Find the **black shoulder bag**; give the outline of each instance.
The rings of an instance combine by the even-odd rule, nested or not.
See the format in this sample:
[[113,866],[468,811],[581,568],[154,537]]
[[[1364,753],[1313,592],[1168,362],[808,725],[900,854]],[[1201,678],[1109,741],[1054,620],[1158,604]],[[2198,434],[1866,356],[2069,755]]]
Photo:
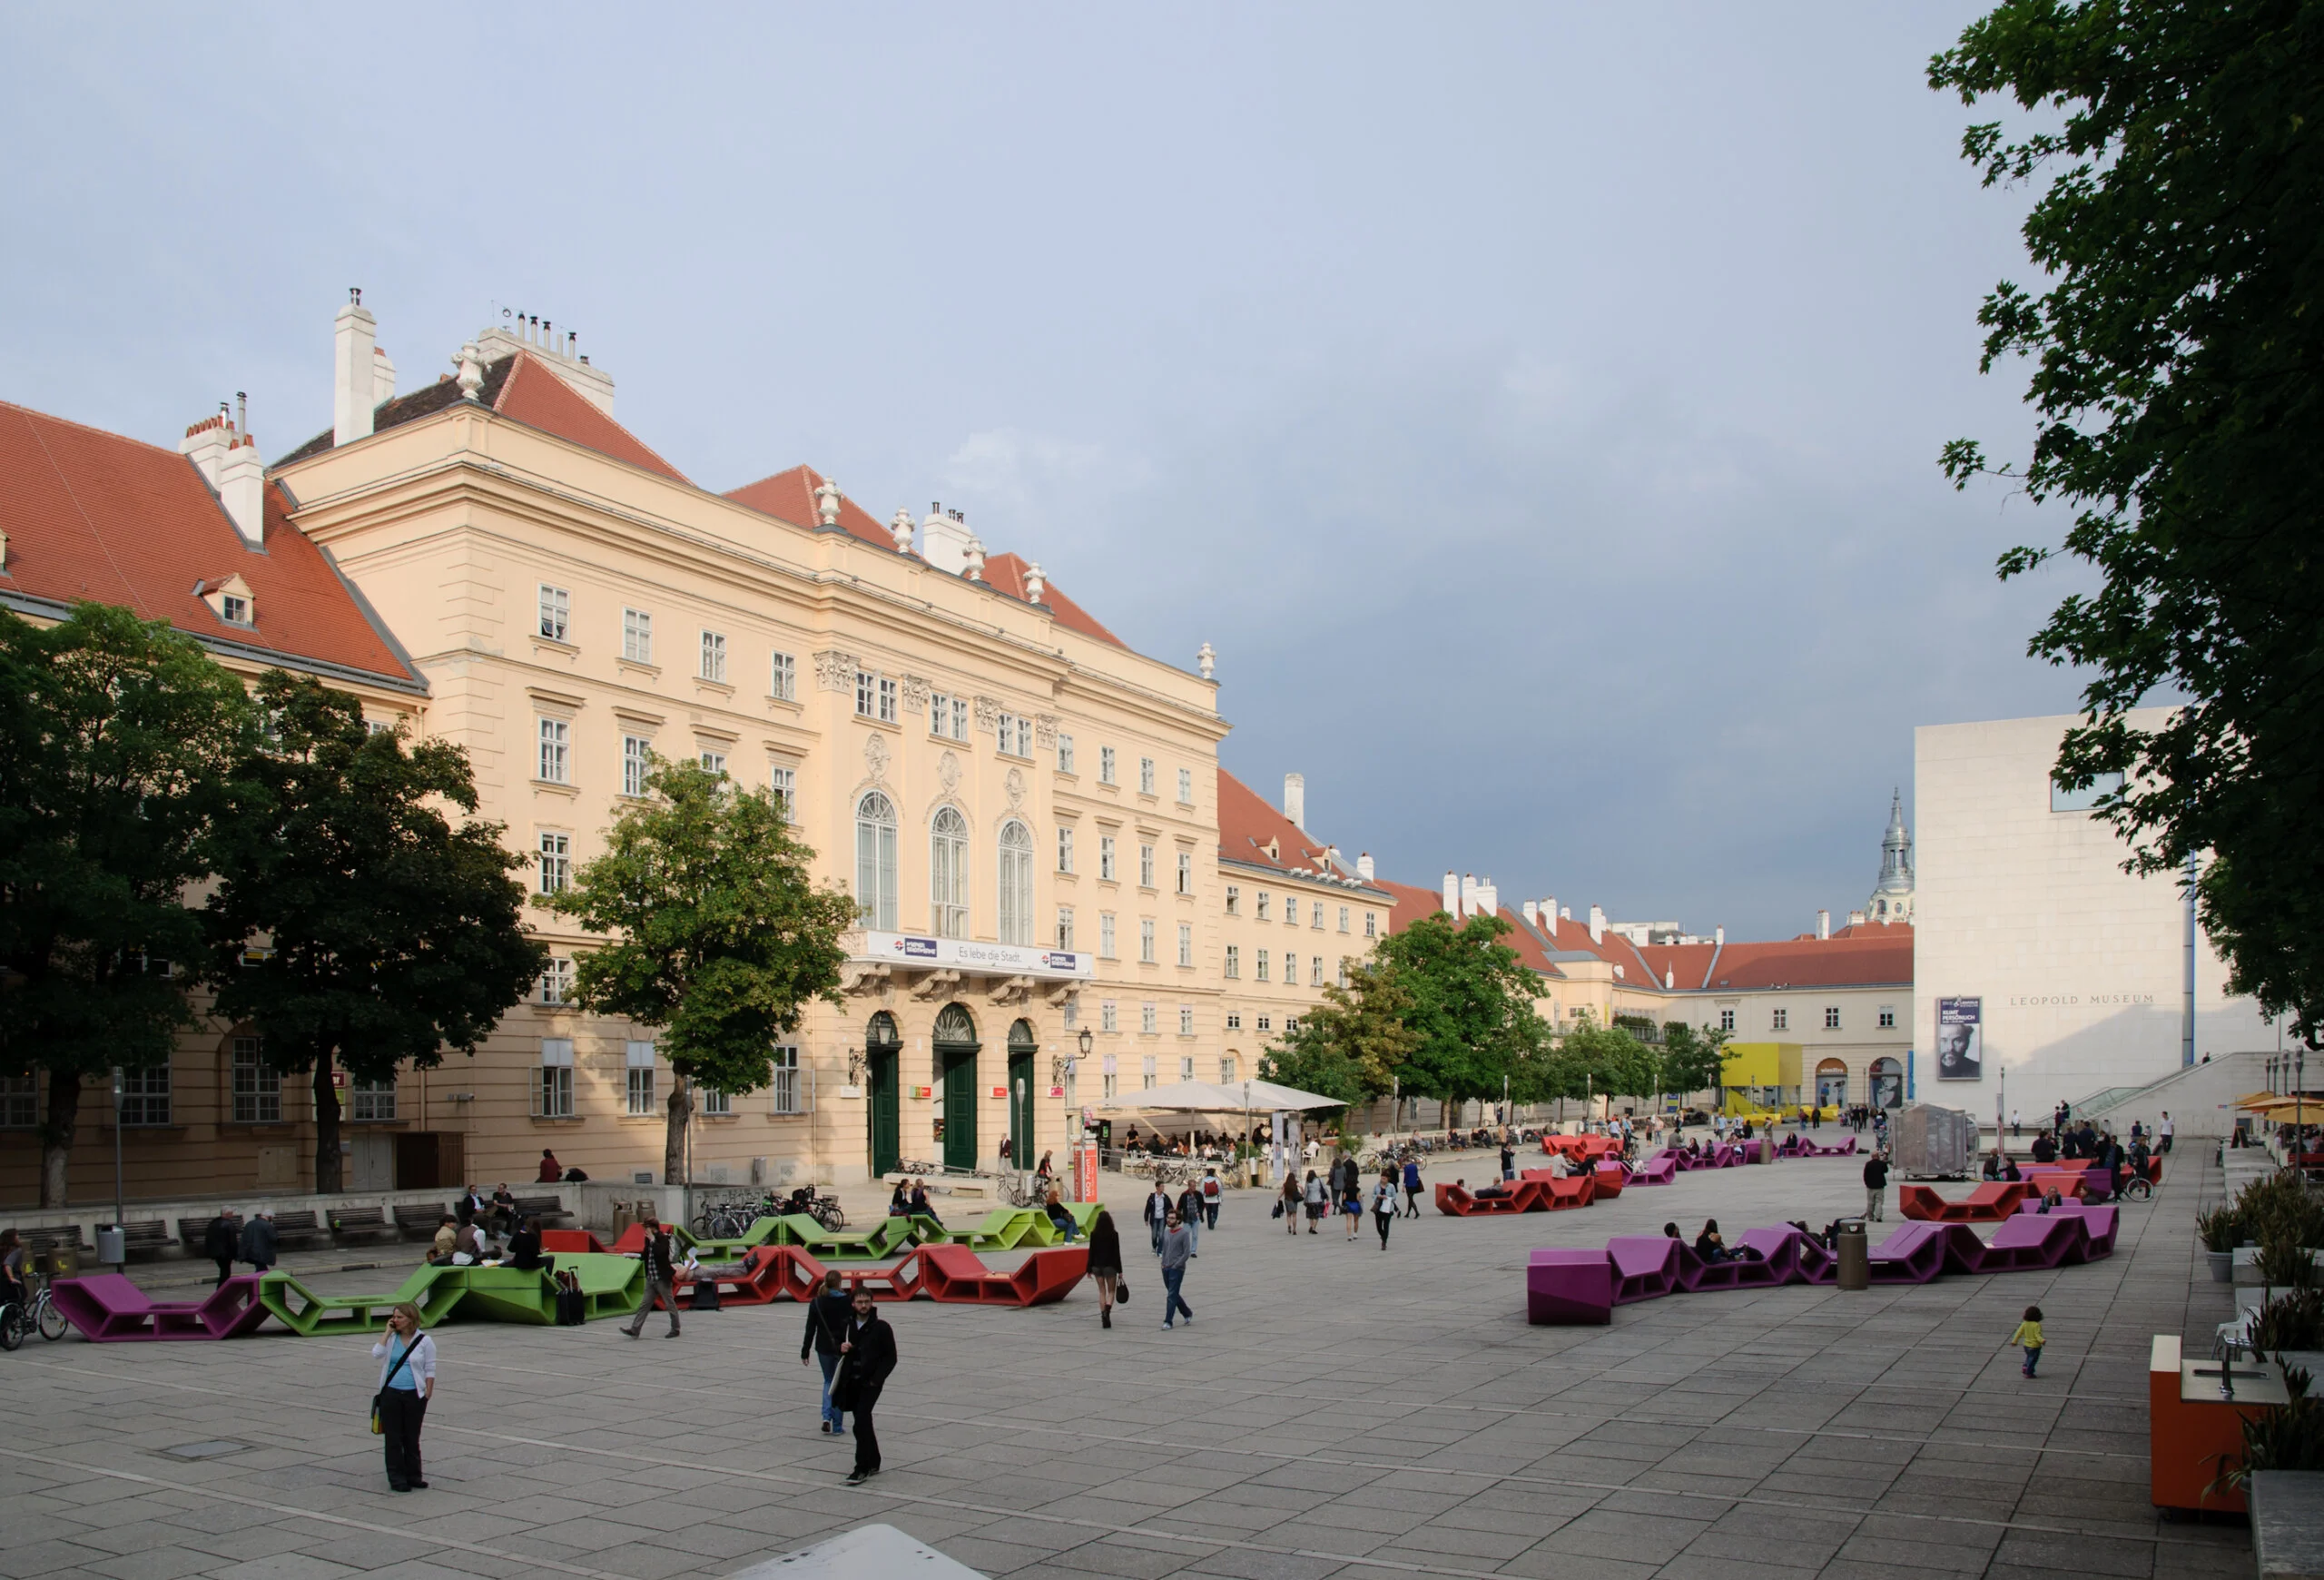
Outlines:
[[403,1370],[420,1339],[420,1335],[415,1333],[384,1379],[373,1400],[370,1415],[370,1429],[372,1436],[383,1435],[384,1430],[381,1417],[381,1408],[385,1396],[398,1373]]

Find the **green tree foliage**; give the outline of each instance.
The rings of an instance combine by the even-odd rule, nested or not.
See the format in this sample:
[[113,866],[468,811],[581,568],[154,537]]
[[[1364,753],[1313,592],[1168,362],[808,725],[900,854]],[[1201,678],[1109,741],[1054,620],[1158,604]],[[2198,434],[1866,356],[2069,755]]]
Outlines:
[[1388,1092],[1421,1039],[1407,1021],[1414,997],[1393,972],[1369,961],[1350,966],[1347,987],[1325,986],[1324,1003],[1301,1015],[1297,1031],[1288,1033],[1261,1059],[1262,1078],[1353,1104],[1368,1101]]
[[610,831],[606,854],[580,868],[568,890],[541,902],[609,941],[578,960],[577,1001],[591,1009],[660,1030],[659,1050],[678,1079],[668,1101],[665,1179],[685,1180],[684,1137],[696,1081],[733,1095],[760,1090],[772,1080],[772,1050],[818,996],[837,1003],[842,934],[856,925],[856,904],[846,893],[815,887],[809,868],[814,854],[793,837],[781,805],[765,790],[741,790],[724,775],[689,762],[656,762],[644,799],[624,805]]
[[119,1064],[133,1069],[166,1063],[176,1031],[192,1020],[182,986],[158,966],[198,956],[202,940],[200,919],[184,905],[184,888],[204,871],[198,847],[222,804],[222,784],[250,725],[243,686],[189,639],[116,607],[83,603],[63,623],[42,628],[0,610],[0,1067],[15,1075],[46,1071],[49,1098],[42,1135],[41,1204],[64,1206],[84,1078]]
[[1524,1103],[1556,1094],[1544,1089],[1553,1081],[1548,1030],[1534,1006],[1539,982],[1514,950],[1499,940],[1512,929],[1497,917],[1479,915],[1459,923],[1441,912],[1415,923],[1375,945],[1374,965],[1393,976],[1411,1003],[1398,1013],[1417,1040],[1398,1072],[1405,1094],[1430,1097],[1450,1103],[1502,1098],[1505,1078],[1513,1101]]
[[[341,1189],[340,1106],[331,1076],[336,1066],[362,1081],[391,1080],[399,1063],[435,1067],[448,1047],[470,1054],[510,1005],[521,1001],[542,969],[547,953],[524,933],[524,887],[511,874],[527,863],[501,845],[501,825],[447,819],[439,802],[473,815],[478,802],[464,750],[451,744],[369,731],[355,696],[276,671],[262,676],[256,692],[270,731],[235,768],[232,816],[222,820],[208,846],[219,884],[208,904],[211,973],[221,1016],[256,1023],[272,1068],[311,1072],[316,1120],[315,1189]],[[245,959],[253,940],[271,944],[262,959]]]
[[1553,1062],[1559,1071],[1557,1096],[1581,1098],[1594,1096],[1649,1096],[1659,1089],[1659,1064],[1655,1051],[1620,1025],[1601,1027],[1586,1019],[1562,1037]]
[[[2003,281],[1984,303],[1984,369],[2012,353],[2033,360],[2034,446],[2024,465],[1990,466],[1974,440],[1948,444],[1942,463],[1957,486],[1986,471],[2015,477],[2033,498],[2067,500],[2077,512],[2062,548],[2102,573],[2097,591],[2066,597],[2029,645],[2034,656],[2089,668],[2084,722],[2067,734],[2055,771],[2063,783],[2085,787],[2103,774],[2128,775],[2102,808],[2131,844],[2132,870],[2171,874],[2206,850],[2218,855],[2198,884],[2203,919],[2230,963],[2230,984],[2313,1038],[2324,1025],[2324,8],[2311,0],[2167,5],[2148,0],[2009,0],[1976,22],[1929,66],[1930,83],[1972,104],[2000,96],[2032,113],[2030,129],[2006,134],[1998,121],[1970,127],[1963,149],[1992,184],[2048,180],[2023,230],[2045,291]],[[2174,694],[2186,702],[2158,729],[2132,728],[2126,710]],[[2028,573],[2060,550],[2021,547],[2002,558],[2004,578]]]
[[1723,1085],[1724,1067],[1730,1055],[1724,1050],[1732,1034],[1721,1030],[1701,1031],[1679,1021],[1665,1022],[1660,1070],[1663,1091],[1683,1096]]

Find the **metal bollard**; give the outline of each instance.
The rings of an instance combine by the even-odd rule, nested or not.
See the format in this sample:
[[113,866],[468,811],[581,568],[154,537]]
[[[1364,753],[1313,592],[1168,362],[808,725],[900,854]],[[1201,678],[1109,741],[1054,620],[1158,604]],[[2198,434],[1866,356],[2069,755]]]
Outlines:
[[1837,1287],[1842,1290],[1861,1291],[1869,1289],[1868,1236],[1863,1220],[1850,1220],[1840,1222],[1837,1238]]

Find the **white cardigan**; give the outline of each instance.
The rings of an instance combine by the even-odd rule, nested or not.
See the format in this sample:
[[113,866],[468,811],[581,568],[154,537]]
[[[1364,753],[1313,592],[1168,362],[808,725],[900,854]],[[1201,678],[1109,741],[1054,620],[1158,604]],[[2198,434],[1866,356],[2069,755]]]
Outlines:
[[[413,1380],[419,1391],[424,1395],[428,1392],[435,1378],[437,1355],[432,1335],[423,1333],[417,1338],[409,1361],[399,1368]],[[372,1347],[370,1354],[381,1360],[379,1387],[386,1387],[393,1358],[399,1353],[400,1345],[391,1348],[389,1342],[384,1339]]]

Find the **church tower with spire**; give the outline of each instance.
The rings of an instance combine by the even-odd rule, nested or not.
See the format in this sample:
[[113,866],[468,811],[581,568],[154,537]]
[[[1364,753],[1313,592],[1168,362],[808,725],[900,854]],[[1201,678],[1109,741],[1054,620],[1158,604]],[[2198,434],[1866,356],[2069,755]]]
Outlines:
[[1911,837],[1905,826],[1899,787],[1892,798],[1892,811],[1884,840],[1880,875],[1867,906],[1866,918],[1874,923],[1912,923],[1915,886],[1911,849]]

